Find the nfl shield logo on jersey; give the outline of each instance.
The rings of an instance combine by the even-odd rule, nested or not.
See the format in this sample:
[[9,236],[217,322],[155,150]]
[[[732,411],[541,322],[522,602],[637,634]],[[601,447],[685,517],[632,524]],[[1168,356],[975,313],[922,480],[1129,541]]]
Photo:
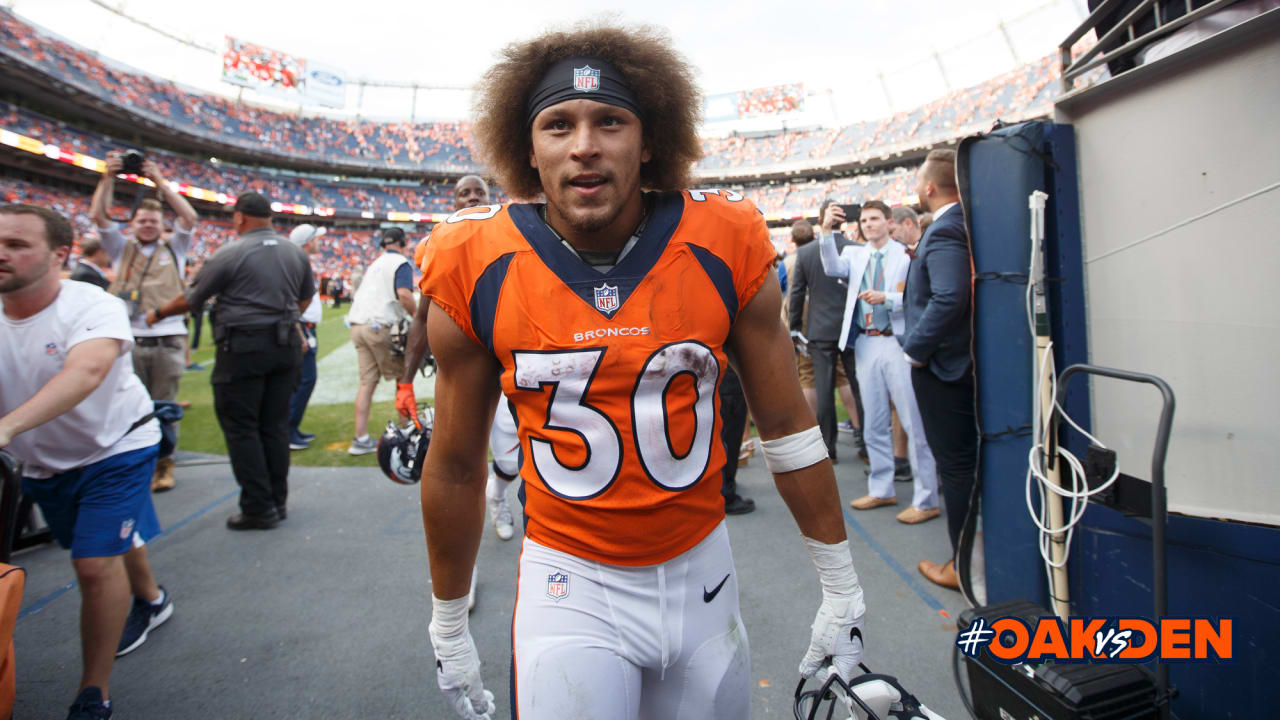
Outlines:
[[574,89],[581,92],[590,92],[598,90],[600,86],[600,70],[590,68],[589,65],[581,68],[574,68]]
[[548,575],[547,588],[547,596],[551,599],[558,602],[568,596],[569,592],[569,577],[566,573],[557,570]]
[[619,306],[619,298],[617,286],[611,286],[603,283],[601,287],[594,288],[595,305],[600,311],[608,314],[617,310]]

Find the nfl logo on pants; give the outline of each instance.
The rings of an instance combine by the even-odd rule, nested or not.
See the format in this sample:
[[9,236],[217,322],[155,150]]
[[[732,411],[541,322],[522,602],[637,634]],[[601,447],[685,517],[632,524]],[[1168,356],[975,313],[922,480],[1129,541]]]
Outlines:
[[590,68],[589,65],[581,68],[574,68],[574,89],[581,92],[590,92],[598,90],[600,86],[600,70]]
[[547,596],[551,599],[558,602],[566,597],[569,593],[569,577],[566,573],[557,570],[552,572],[548,575],[547,588]]
[[619,308],[619,299],[617,286],[611,286],[607,284],[601,284],[603,285],[594,289],[595,306],[602,312],[607,313],[611,313]]

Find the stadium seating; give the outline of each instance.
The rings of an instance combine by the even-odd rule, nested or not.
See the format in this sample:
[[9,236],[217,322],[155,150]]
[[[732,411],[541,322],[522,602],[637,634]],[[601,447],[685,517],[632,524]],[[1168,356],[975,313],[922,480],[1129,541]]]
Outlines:
[[[368,165],[371,170],[389,168],[455,172],[481,170],[471,151],[469,123],[379,122],[357,119],[345,120],[274,112],[203,93],[188,91],[163,80],[111,65],[107,60],[46,34],[0,7],[0,52],[25,62],[54,77],[130,109],[142,109],[175,128],[289,158],[306,158]],[[1047,56],[973,87],[959,90],[925,105],[884,118],[831,129],[783,132],[763,137],[731,137],[705,140],[702,170],[748,168],[786,162],[801,162],[817,166],[870,151],[888,149],[907,143],[919,146],[955,137],[959,131],[1033,108],[1046,107],[1058,90],[1055,56]],[[765,90],[743,93],[749,112],[798,102],[794,97],[755,96]],[[376,204],[380,199],[372,195],[369,202]]]
[[[129,110],[140,111],[181,133],[210,138],[280,157],[277,168],[250,167],[147,149],[170,179],[226,195],[254,189],[280,202],[335,210],[346,215],[384,218],[389,212],[428,213],[448,212],[452,206],[450,188],[438,182],[411,183],[383,178],[341,180],[297,169],[296,159],[362,165],[372,177],[390,168],[436,174],[484,171],[472,154],[469,122],[382,122],[280,113],[182,87],[123,66],[49,34],[0,7],[0,55]],[[893,204],[912,201],[913,167],[889,167],[886,158],[903,149],[928,147],[986,127],[997,119],[1047,109],[1059,90],[1057,62],[1049,55],[970,88],[961,89],[920,107],[848,126],[704,139],[700,171],[730,178],[746,176],[756,169],[783,164],[820,174],[826,167],[870,160],[873,171],[852,177],[791,183],[737,186],[774,222],[812,215],[825,197],[854,203],[875,197]],[[97,159],[122,146],[121,141],[0,101],[0,128]],[[76,191],[0,177],[0,199],[48,205],[71,217],[81,235],[97,232],[88,218],[88,190]],[[315,262],[321,275],[344,275],[376,254],[369,232],[331,229]],[[801,101],[800,86],[742,92],[740,112],[754,114]],[[202,220],[197,233],[193,266],[233,236],[228,226],[216,218]]]

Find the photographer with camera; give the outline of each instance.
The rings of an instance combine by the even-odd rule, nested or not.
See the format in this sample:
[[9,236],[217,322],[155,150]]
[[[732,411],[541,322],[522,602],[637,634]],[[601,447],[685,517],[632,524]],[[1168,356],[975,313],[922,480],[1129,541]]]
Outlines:
[[373,395],[380,378],[396,381],[404,374],[404,350],[398,355],[392,351],[392,333],[402,321],[406,322],[415,314],[416,305],[413,293],[413,270],[411,261],[405,255],[407,240],[404,231],[396,226],[381,230],[380,244],[384,252],[369,265],[358,288],[355,292],[347,319],[350,329],[350,336],[357,353],[360,383],[354,403],[354,438],[347,452],[354,456],[376,452],[377,440],[368,435],[368,423]]
[[[186,264],[197,216],[191,205],[169,185],[155,162],[136,150],[110,155],[106,162],[106,169],[93,195],[90,211],[92,219],[98,228],[102,247],[117,266],[116,277],[108,288],[109,293],[125,301],[134,337],[133,368],[154,400],[175,402],[186,363],[187,330],[183,316],[173,316],[151,327],[145,321],[146,312],[160,306],[185,289]],[[164,239],[163,205],[153,198],[141,199],[128,223],[131,238],[122,233],[122,224],[113,221],[108,215],[117,174],[133,174],[148,178],[155,183],[158,193],[178,216],[172,235]],[[152,492],[166,491],[175,487],[172,456],[158,459],[151,487]],[[171,428],[176,438],[178,428],[175,422]]]

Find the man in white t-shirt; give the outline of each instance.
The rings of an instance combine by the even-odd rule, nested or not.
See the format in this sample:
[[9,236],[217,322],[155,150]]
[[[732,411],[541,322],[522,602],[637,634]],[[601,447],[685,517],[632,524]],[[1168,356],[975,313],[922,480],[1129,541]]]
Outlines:
[[[147,159],[142,164],[143,175],[155,183],[158,193],[178,215],[172,234],[164,237],[163,205],[151,198],[142,200],[128,225],[133,237],[123,235],[120,224],[108,218],[116,174],[123,172],[123,161],[117,153],[107,158],[106,169],[95,191],[91,204],[91,215],[99,231],[102,245],[117,268],[116,275],[107,292],[125,299],[129,311],[135,346],[132,354],[135,372],[154,400],[176,402],[180,380],[186,366],[187,329],[184,316],[176,315],[152,326],[146,324],[144,315],[185,290],[186,264],[197,216],[191,205],[172,188],[154,161]],[[172,457],[159,458],[152,484],[152,491],[167,491],[175,486]],[[178,427],[175,422],[171,429],[176,439]]]
[[[299,382],[290,399],[289,426],[289,445],[291,450],[307,450],[316,435],[301,431],[300,425],[317,381],[317,358],[318,348],[316,328],[322,319],[322,308],[318,288],[310,303],[300,316],[300,324],[306,342]],[[326,234],[326,229],[308,224],[301,224],[294,228],[289,237],[292,242],[300,247],[310,256],[318,250],[319,239]]]
[[133,337],[123,302],[86,283],[60,280],[59,273],[71,249],[73,231],[68,221],[53,210],[29,205],[0,205],[0,361],[5,376],[0,385],[0,446],[24,463],[23,492],[38,503],[51,531],[62,547],[69,548],[82,596],[81,630],[83,663],[80,691],[68,717],[110,718],[109,679],[114,657],[133,651],[174,611],[169,595],[153,580],[144,543],[161,532],[149,492],[160,440],[159,424],[149,417],[154,404],[134,372],[130,355]]

